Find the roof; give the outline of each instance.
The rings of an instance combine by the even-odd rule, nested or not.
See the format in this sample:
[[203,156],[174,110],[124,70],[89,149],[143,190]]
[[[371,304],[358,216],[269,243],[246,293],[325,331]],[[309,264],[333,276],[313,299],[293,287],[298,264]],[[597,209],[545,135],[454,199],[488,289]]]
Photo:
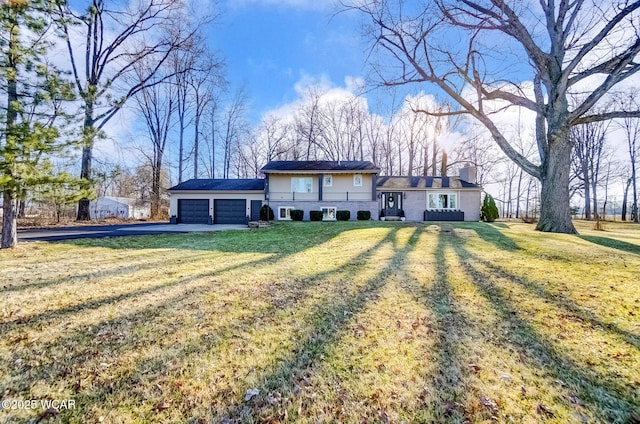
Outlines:
[[269,161],[261,170],[266,173],[275,173],[282,172],[287,173],[300,172],[304,173],[309,172],[323,171],[340,172],[354,171],[374,173],[377,173],[381,170],[369,161]]
[[191,179],[170,188],[169,191],[243,191],[263,191],[265,187],[264,179]]
[[90,202],[94,204],[96,203],[109,202],[114,202],[131,206],[134,206],[142,202],[137,199],[125,197],[106,196],[102,196]]
[[458,177],[419,176],[404,176],[396,177],[382,176],[377,178],[376,183],[377,188],[380,189],[418,190],[447,188],[452,189],[481,189],[479,185],[462,180]]

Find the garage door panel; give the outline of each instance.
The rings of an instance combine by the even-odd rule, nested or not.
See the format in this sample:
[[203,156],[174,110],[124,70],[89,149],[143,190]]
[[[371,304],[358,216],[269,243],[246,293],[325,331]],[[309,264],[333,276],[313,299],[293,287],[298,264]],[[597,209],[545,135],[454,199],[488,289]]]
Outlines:
[[216,199],[214,202],[214,222],[217,224],[246,224],[246,199]]
[[209,224],[209,199],[178,199],[178,222],[186,224]]

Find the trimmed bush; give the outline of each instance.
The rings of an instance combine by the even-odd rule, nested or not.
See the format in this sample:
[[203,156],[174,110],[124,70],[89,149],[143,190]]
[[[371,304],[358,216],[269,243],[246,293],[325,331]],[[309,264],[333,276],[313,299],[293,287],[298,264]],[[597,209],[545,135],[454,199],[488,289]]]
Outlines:
[[346,221],[350,220],[350,211],[348,210],[339,210],[336,212],[336,216],[337,220],[342,221]]
[[290,211],[290,216],[293,221],[302,221],[304,216],[304,210],[294,209]]
[[399,216],[401,217],[405,217],[405,213],[403,209],[400,209],[399,212]]
[[379,216],[380,217],[385,217],[385,210],[383,209],[381,209]]
[[272,208],[265,204],[260,210],[260,220],[265,221],[270,221],[274,220],[274,213],[272,209]]
[[371,218],[371,212],[367,210],[368,211],[359,210],[361,211],[357,211],[357,220],[370,220]]
[[313,210],[309,212],[310,216],[310,220],[313,221],[322,221],[323,217],[323,215],[322,211]]
[[480,215],[481,220],[487,222],[494,222],[499,216],[497,207],[493,198],[490,194],[486,193],[485,197],[481,208]]

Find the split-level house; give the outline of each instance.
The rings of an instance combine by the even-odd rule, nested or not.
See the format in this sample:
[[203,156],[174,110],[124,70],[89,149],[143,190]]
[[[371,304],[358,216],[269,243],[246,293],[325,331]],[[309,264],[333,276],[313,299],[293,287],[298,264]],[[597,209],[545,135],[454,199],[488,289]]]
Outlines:
[[390,176],[379,176],[380,169],[369,161],[270,161],[262,169],[265,178],[246,180],[220,179],[209,180],[201,179],[190,180],[169,189],[171,195],[170,214],[172,222],[183,223],[243,223],[258,219],[260,206],[266,204],[271,207],[277,220],[291,220],[290,210],[297,209],[304,211],[304,220],[309,220],[311,210],[322,211],[324,221],[336,220],[337,210],[350,210],[351,219],[356,219],[357,211],[370,211],[372,219],[398,219],[402,217],[410,221],[479,221],[481,188],[476,182],[475,168],[469,167],[461,169],[459,176],[424,177]]
[[377,208],[376,177],[381,170],[369,161],[272,161],[263,167],[262,171],[265,175],[265,197],[278,220],[285,220],[290,219],[290,210],[295,209],[303,210],[305,219],[309,218],[311,209],[322,211],[324,220],[335,220],[337,210],[347,210],[351,211],[351,217],[355,219],[357,211],[362,210],[370,211],[372,216],[377,216]]

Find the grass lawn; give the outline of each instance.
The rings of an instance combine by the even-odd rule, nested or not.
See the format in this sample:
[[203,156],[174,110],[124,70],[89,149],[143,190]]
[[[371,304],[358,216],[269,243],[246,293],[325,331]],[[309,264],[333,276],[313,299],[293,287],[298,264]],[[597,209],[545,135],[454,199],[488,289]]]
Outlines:
[[[5,399],[74,399],[76,408],[53,411],[51,421],[84,423],[337,422],[360,423],[473,422],[556,423],[640,422],[640,228],[631,224],[608,224],[605,232],[592,231],[590,223],[577,223],[582,236],[536,233],[530,225],[515,223],[465,223],[430,226],[420,223],[303,223],[274,224],[270,229],[199,234],[146,236],[51,243],[25,243],[13,250],[0,252],[0,395]],[[0,422],[24,422],[42,417],[42,410],[0,410]]]

